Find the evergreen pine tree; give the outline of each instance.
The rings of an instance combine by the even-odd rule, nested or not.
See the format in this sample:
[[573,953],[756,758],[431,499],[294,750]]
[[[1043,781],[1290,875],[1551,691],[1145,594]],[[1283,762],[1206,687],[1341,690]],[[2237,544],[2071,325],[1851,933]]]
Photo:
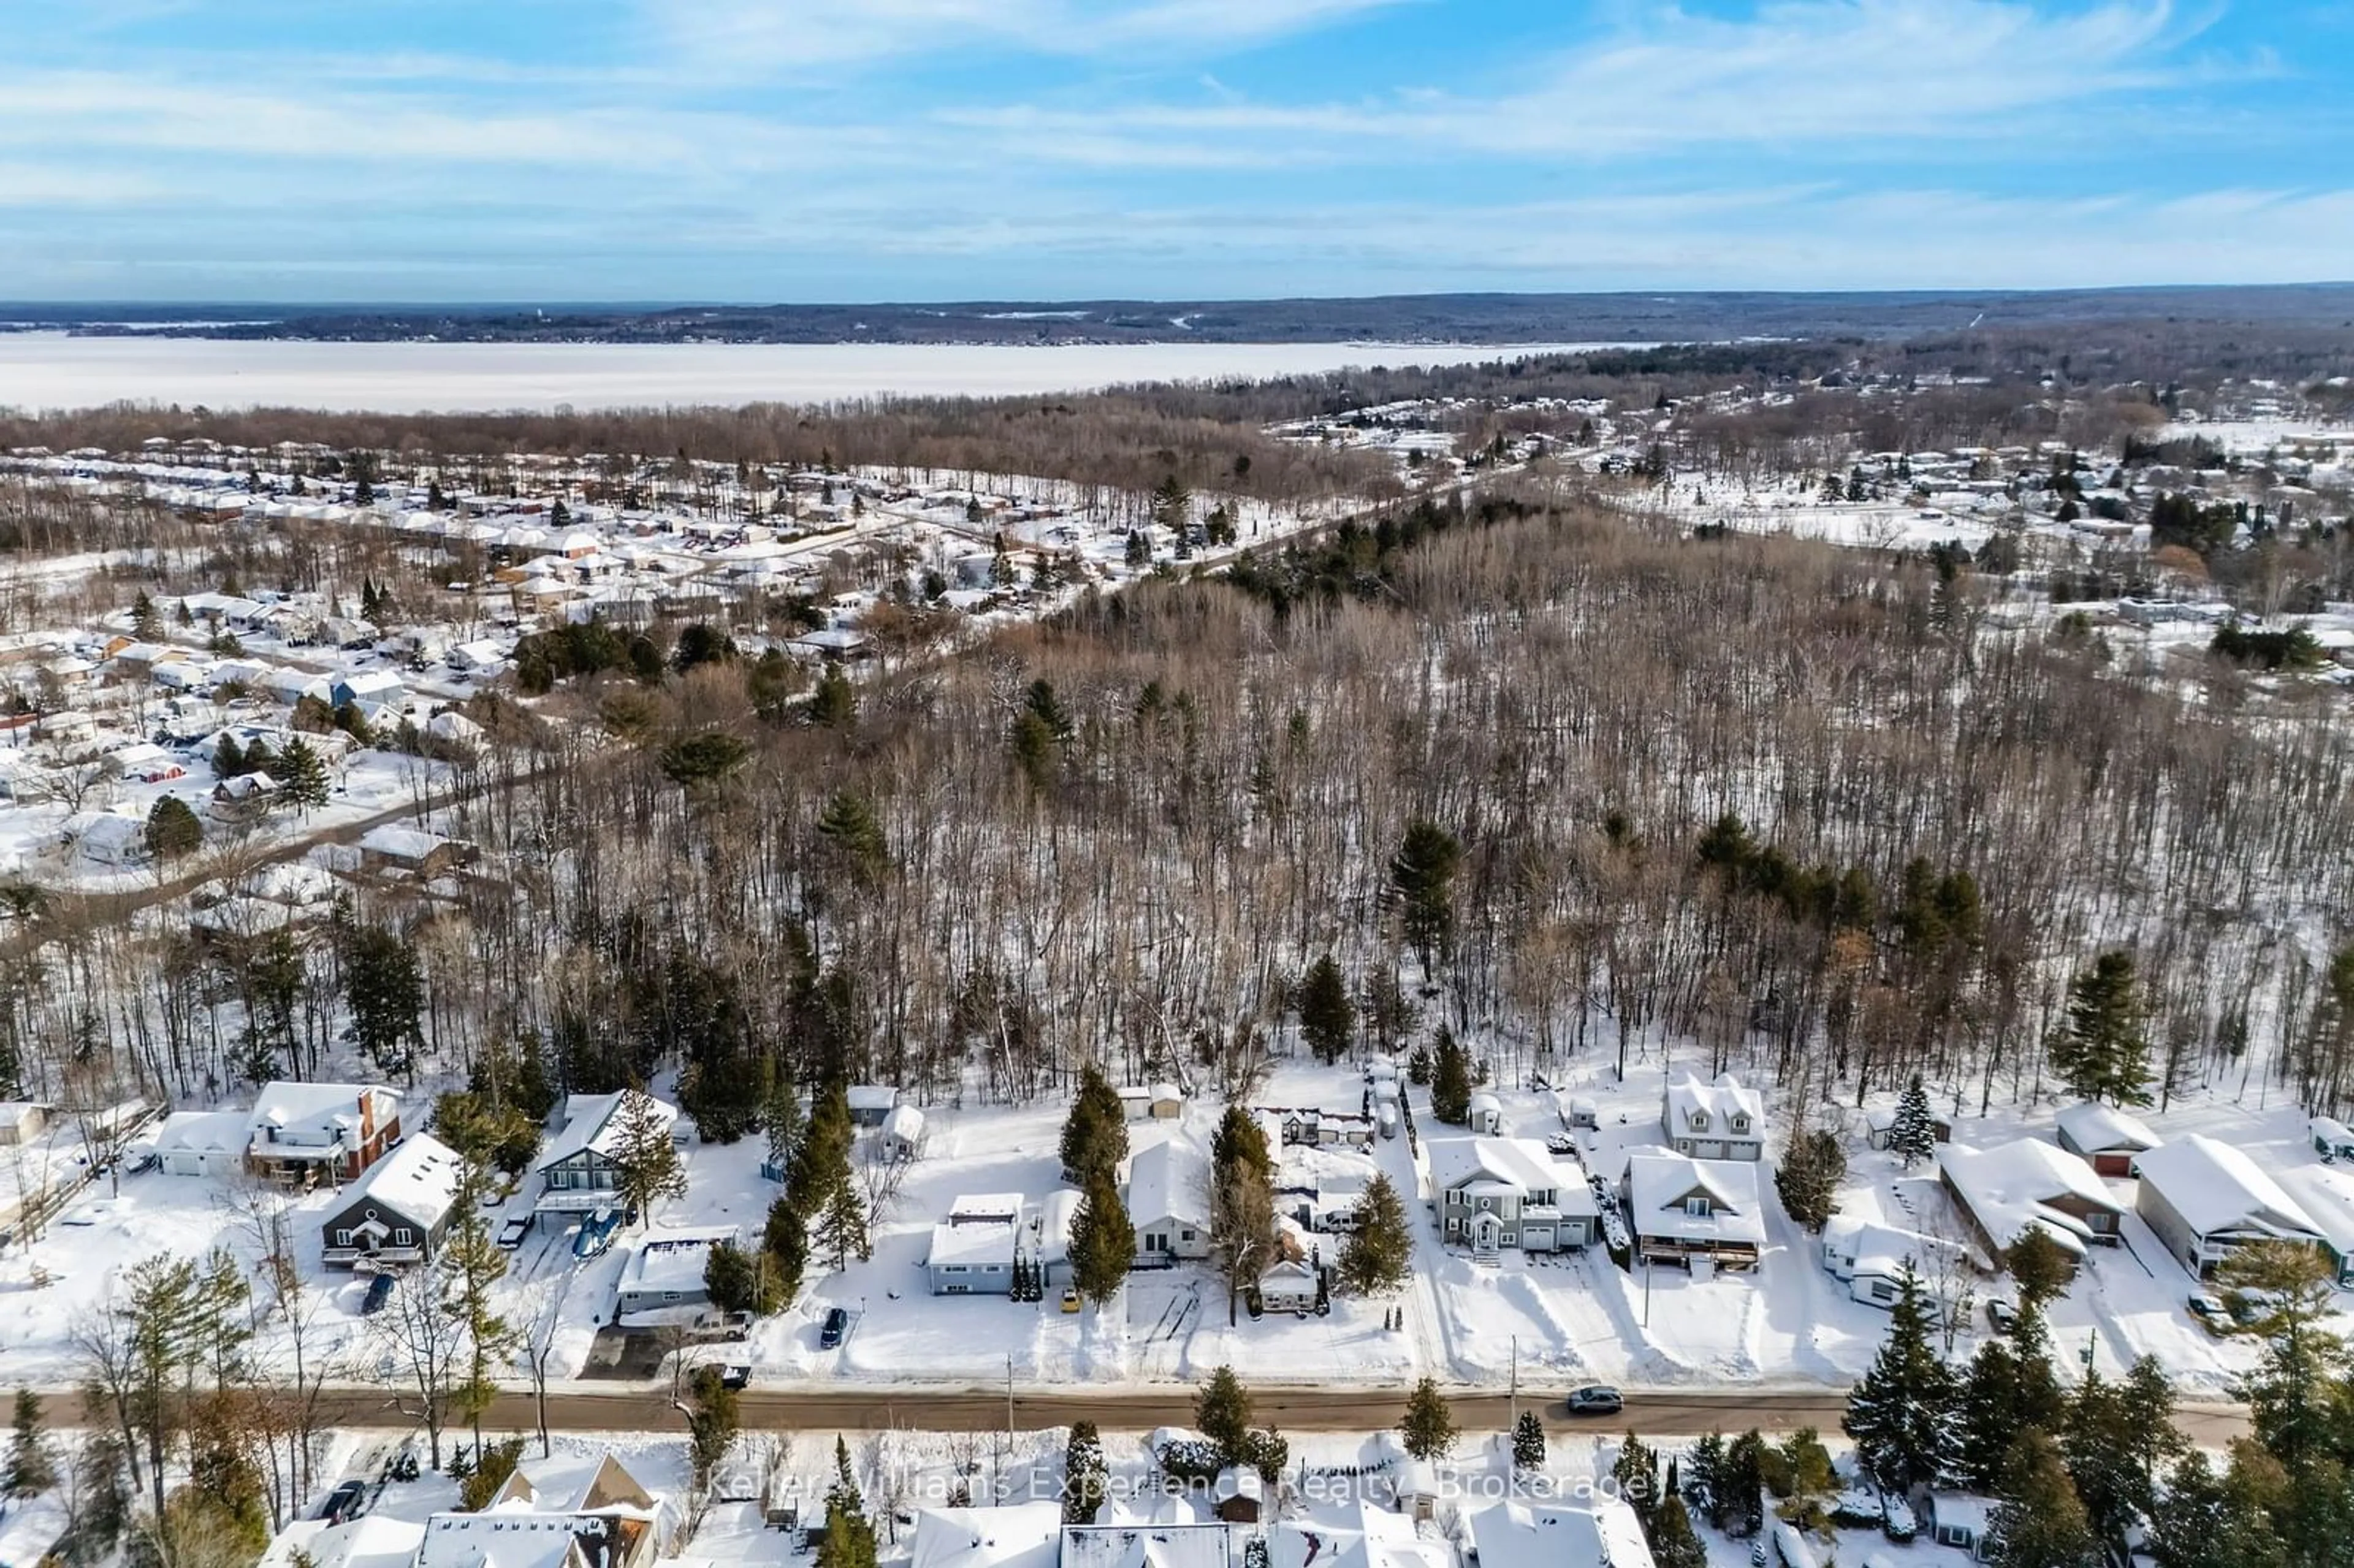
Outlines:
[[1442,1458],[1450,1453],[1460,1434],[1453,1412],[1433,1379],[1426,1375],[1413,1387],[1398,1425],[1403,1446],[1410,1457],[1425,1461]]
[[807,1266],[807,1230],[789,1194],[781,1194],[771,1202],[764,1228],[761,1247],[765,1271],[773,1287],[776,1298],[780,1304],[790,1302],[798,1293]]
[[58,1482],[58,1467],[42,1428],[42,1401],[30,1388],[19,1387],[15,1394],[12,1434],[5,1463],[0,1465],[0,1497],[13,1505],[43,1495]]
[[1542,1470],[1547,1459],[1547,1439],[1542,1420],[1533,1409],[1522,1412],[1515,1424],[1512,1437],[1513,1462],[1516,1468],[1528,1471]]
[[1681,1498],[1670,1497],[1663,1499],[1657,1511],[1649,1541],[1655,1568],[1708,1568],[1707,1552],[1693,1528],[1688,1509]]
[[1376,1174],[1364,1190],[1356,1208],[1357,1227],[1341,1242],[1337,1265],[1342,1285],[1358,1296],[1380,1296],[1402,1287],[1409,1276],[1412,1258],[1412,1238],[1404,1204],[1386,1174]]
[[1755,1535],[1764,1528],[1766,1445],[1760,1433],[1754,1428],[1734,1438],[1726,1448],[1720,1477],[1714,1489],[1715,1504],[1723,1519],[1722,1529],[1737,1539]]
[[788,1067],[779,1065],[768,1067],[768,1081],[762,1098],[759,1119],[765,1139],[768,1166],[780,1177],[789,1168],[802,1128],[803,1119],[798,1088]]
[[176,796],[166,795],[159,797],[151,808],[144,828],[144,840],[151,853],[163,860],[177,859],[202,846],[204,827],[193,810]]
[[828,665],[820,674],[807,708],[810,723],[818,727],[846,731],[854,727],[857,717],[857,700],[855,692],[845,673],[838,666]]
[[685,1196],[687,1179],[668,1124],[642,1086],[633,1085],[624,1092],[615,1114],[616,1137],[612,1156],[615,1171],[615,1195],[641,1219],[649,1219],[655,1201]]
[[1117,1093],[1096,1064],[1086,1065],[1062,1133],[1060,1150],[1065,1177],[1083,1192],[1099,1175],[1116,1182],[1119,1165],[1128,1157],[1129,1141],[1124,1107]]
[[1109,1472],[1095,1422],[1081,1420],[1074,1422],[1066,1452],[1066,1474],[1063,1496],[1065,1523],[1085,1525],[1095,1523],[1098,1511],[1108,1497]]
[[1914,1486],[1933,1484],[1951,1465],[1956,1393],[1953,1373],[1938,1357],[1931,1342],[1932,1311],[1909,1261],[1899,1281],[1899,1297],[1892,1310],[1888,1333],[1870,1369],[1851,1393],[1842,1426],[1855,1444],[1859,1467],[1885,1495],[1906,1496]]
[[1346,982],[1335,959],[1328,952],[1311,966],[1300,983],[1298,1004],[1302,1036],[1320,1061],[1329,1065],[1336,1062],[1348,1051],[1354,1025],[1354,1008]]
[[1789,1148],[1775,1173],[1776,1190],[1788,1215],[1809,1231],[1819,1231],[1834,1212],[1839,1186],[1846,1174],[1846,1156],[1837,1134],[1827,1128],[1796,1131]]
[[1889,1134],[1889,1147],[1907,1170],[1935,1157],[1935,1146],[1933,1112],[1923,1078],[1916,1072],[1900,1097]]
[[249,770],[245,753],[233,734],[224,730],[217,740],[213,755],[213,768],[216,778],[226,779],[239,776]]
[[1990,1516],[1986,1543],[1986,1560],[1996,1568],[2097,1568],[2101,1555],[2084,1505],[2071,1482],[2056,1444],[2042,1431],[2031,1428],[2020,1435],[2008,1472],[2001,1502]]
[[2001,1482],[2012,1442],[2024,1425],[2020,1419],[2021,1389],[2019,1364],[2009,1345],[1999,1340],[1988,1340],[1979,1347],[1963,1381],[1958,1400],[1953,1470],[1956,1478],[1969,1490],[1990,1495]]
[[1073,1283],[1084,1299],[1099,1307],[1110,1301],[1121,1289],[1135,1255],[1135,1233],[1117,1188],[1108,1176],[1097,1171],[1086,1190],[1070,1234],[1069,1249]]
[[1445,830],[1427,819],[1417,819],[1410,824],[1390,867],[1391,883],[1400,906],[1403,936],[1420,959],[1426,973],[1451,951],[1454,925],[1452,884],[1462,859],[1462,845]]
[[1721,1433],[1710,1432],[1696,1441],[1681,1467],[1683,1489],[1686,1499],[1702,1508],[1713,1528],[1723,1528],[1718,1500],[1724,1474],[1726,1446]]
[[2038,1312],[2065,1288],[2076,1267],[2074,1259],[2043,1226],[2030,1224],[2006,1249],[2002,1260],[2018,1290],[2020,1309],[2023,1313]]
[[131,614],[133,634],[142,641],[154,643],[164,636],[164,622],[152,599],[143,588],[136,596]]
[[1442,1022],[1437,1032],[1430,1087],[1430,1104],[1434,1119],[1449,1125],[1463,1126],[1469,1122],[1471,1079],[1468,1057],[1457,1042],[1450,1029]]
[[846,1442],[837,1436],[837,1475],[827,1494],[827,1531],[817,1554],[817,1568],[875,1568],[877,1557],[875,1531],[853,1474]]
[[1658,1454],[1630,1432],[1625,1438],[1610,1474],[1618,1499],[1632,1508],[1648,1536],[1651,1533],[1663,1489]]
[[330,797],[330,780],[325,765],[306,739],[299,736],[291,738],[269,768],[270,776],[280,785],[284,800],[304,811],[325,805]]
[[2118,1105],[2148,1105],[2148,1042],[2136,966],[2130,952],[2116,950],[2101,955],[2091,969],[2078,974],[2071,982],[2066,1022],[2050,1044],[2052,1067],[2073,1092],[2084,1100],[2108,1099]]
[[1251,1395],[1229,1365],[1218,1366],[1197,1393],[1194,1407],[1194,1426],[1216,1450],[1222,1464],[1238,1462],[1247,1451],[1252,1408]]
[[856,1186],[846,1177],[832,1185],[814,1233],[814,1240],[832,1255],[834,1269],[841,1270],[854,1255],[863,1262],[872,1258],[872,1238],[870,1218],[864,1200]]

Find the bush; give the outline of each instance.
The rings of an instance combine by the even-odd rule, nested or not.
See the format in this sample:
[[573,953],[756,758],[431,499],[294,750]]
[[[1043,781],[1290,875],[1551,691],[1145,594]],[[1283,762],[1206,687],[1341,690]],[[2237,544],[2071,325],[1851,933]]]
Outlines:
[[[513,1474],[524,1449],[524,1439],[515,1436],[486,1446],[470,1471],[461,1479],[459,1494],[461,1510],[471,1512],[479,1511],[487,1506]],[[452,1470],[457,1468],[453,1458]]]

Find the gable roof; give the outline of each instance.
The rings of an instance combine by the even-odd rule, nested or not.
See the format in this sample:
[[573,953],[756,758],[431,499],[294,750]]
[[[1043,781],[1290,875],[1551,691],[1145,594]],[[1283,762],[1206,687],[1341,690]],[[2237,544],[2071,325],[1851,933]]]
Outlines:
[[2308,1239],[2320,1234],[2310,1216],[2243,1150],[2201,1134],[2191,1134],[2143,1154],[2137,1164],[2145,1189],[2155,1189],[2194,1232],[2202,1236],[2224,1230],[2250,1229],[2285,1238]]
[[2086,1153],[2123,1150],[2138,1153],[2157,1147],[2160,1140],[2145,1123],[2120,1109],[2095,1101],[2067,1107],[2057,1115],[2056,1128],[2063,1141]]
[[1207,1228],[1206,1196],[1204,1187],[1208,1167],[1206,1154],[1188,1139],[1174,1136],[1131,1156],[1126,1207],[1131,1221],[1140,1229],[1150,1223],[1171,1219]]
[[2092,1231],[2080,1218],[2052,1206],[2052,1201],[2065,1196],[2120,1215],[2124,1207],[2084,1161],[2037,1139],[2021,1139],[1983,1150],[1951,1143],[1939,1150],[1939,1170],[1995,1246],[2008,1249],[2030,1225],[2045,1230],[2070,1253],[2081,1255]]
[[1631,1506],[1615,1499],[1596,1497],[1589,1502],[1504,1502],[1470,1515],[1470,1534],[1480,1568],[1654,1568],[1654,1561]]
[[[261,1089],[249,1118],[252,1150],[281,1156],[296,1148],[335,1146],[339,1138],[347,1138],[351,1147],[357,1148],[362,1120],[361,1101],[373,1098],[377,1128],[399,1111],[399,1093],[381,1086],[275,1081]],[[281,1135],[273,1140],[269,1135],[273,1128]]]
[[1540,1191],[1554,1191],[1557,1203],[1564,1212],[1592,1214],[1599,1212],[1580,1167],[1558,1164],[1543,1143],[1531,1138],[1481,1137],[1434,1139],[1428,1147],[1434,1182],[1442,1192],[1489,1181],[1522,1195]]
[[1745,1115],[1749,1119],[1748,1133],[1760,1135],[1764,1128],[1763,1098],[1759,1091],[1743,1086],[1732,1073],[1721,1074],[1713,1082],[1704,1084],[1690,1072],[1668,1086],[1665,1109],[1677,1130],[1689,1129],[1691,1113],[1697,1110],[1708,1113],[1710,1132],[1730,1130],[1734,1115]]
[[[560,1130],[551,1139],[537,1162],[536,1169],[545,1170],[589,1150],[610,1157],[618,1144],[621,1126],[618,1113],[625,1097],[639,1091],[624,1090],[604,1095],[572,1095],[566,1101],[566,1119]],[[676,1119],[676,1109],[649,1095],[643,1097],[653,1105],[658,1118],[667,1127]]]
[[2330,1166],[2309,1164],[2291,1167],[2279,1174],[2280,1184],[2313,1224],[2319,1234],[2342,1256],[2354,1256],[2354,1175]]
[[1060,1504],[1044,1500],[1002,1507],[923,1509],[918,1511],[909,1553],[909,1568],[1057,1568],[1062,1542],[1062,1513]]
[[[1745,1242],[1762,1248],[1766,1239],[1756,1163],[1745,1160],[1704,1160],[1670,1153],[1639,1153],[1629,1156],[1627,1175],[1629,1222],[1638,1235],[1667,1236],[1691,1241]],[[1712,1213],[1705,1216],[1691,1215],[1683,1206],[1689,1197],[1702,1193],[1710,1199]]]
[[429,1231],[439,1226],[453,1206],[462,1180],[462,1163],[456,1152],[429,1133],[407,1137],[398,1148],[369,1168],[347,1192],[343,1213],[363,1199],[378,1202]]

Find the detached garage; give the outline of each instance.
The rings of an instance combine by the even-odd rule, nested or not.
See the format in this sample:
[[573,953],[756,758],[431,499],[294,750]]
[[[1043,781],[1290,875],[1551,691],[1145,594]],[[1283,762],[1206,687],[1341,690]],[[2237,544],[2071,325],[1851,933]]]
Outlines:
[[234,1110],[217,1112],[180,1112],[168,1116],[158,1131],[154,1148],[164,1172],[174,1175],[216,1177],[230,1175],[239,1171],[249,1137],[250,1112]]

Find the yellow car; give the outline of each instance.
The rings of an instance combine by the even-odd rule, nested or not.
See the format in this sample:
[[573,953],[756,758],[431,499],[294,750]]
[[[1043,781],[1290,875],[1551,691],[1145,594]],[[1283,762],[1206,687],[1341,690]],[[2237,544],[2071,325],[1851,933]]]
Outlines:
[[1066,1314],[1077,1313],[1081,1308],[1081,1298],[1076,1288],[1066,1287],[1062,1293],[1060,1300],[1060,1310]]

